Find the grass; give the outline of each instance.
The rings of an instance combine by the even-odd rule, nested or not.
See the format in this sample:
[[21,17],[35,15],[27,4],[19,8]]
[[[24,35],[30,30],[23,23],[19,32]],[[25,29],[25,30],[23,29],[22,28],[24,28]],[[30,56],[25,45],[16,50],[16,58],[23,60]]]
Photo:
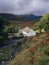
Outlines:
[[15,51],[17,48],[16,49],[16,44],[15,43],[9,46],[5,46],[0,48],[0,61],[8,61],[11,56],[14,56]]
[[9,56],[10,57],[12,53],[12,51],[10,47],[5,47],[7,48],[0,48],[0,61],[7,60],[8,60]]
[[[27,38],[27,39],[25,43],[27,43],[26,47],[25,46],[22,48],[23,49],[22,51],[21,49],[21,52],[17,55],[16,55],[14,59],[10,61],[7,65],[49,65],[49,33],[42,33],[32,38]],[[27,47],[28,46],[29,44],[29,47]],[[26,48],[24,49],[23,48]]]

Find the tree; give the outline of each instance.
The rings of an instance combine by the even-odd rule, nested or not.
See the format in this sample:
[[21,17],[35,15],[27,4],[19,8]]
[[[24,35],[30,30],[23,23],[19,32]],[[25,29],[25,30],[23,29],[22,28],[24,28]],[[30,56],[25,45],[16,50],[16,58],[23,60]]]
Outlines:
[[49,31],[49,13],[45,15],[38,21],[40,22],[37,22],[34,26],[34,28],[35,30],[39,30],[40,34],[43,28],[45,31]]
[[[6,26],[10,26],[8,25],[11,23],[6,20],[2,18],[0,18],[0,36],[6,36],[7,35],[7,29],[6,28],[8,27]],[[6,29],[6,30],[5,30],[5,29]]]
[[37,30],[41,33],[43,26],[41,22],[37,22],[34,26],[33,29],[36,30]]

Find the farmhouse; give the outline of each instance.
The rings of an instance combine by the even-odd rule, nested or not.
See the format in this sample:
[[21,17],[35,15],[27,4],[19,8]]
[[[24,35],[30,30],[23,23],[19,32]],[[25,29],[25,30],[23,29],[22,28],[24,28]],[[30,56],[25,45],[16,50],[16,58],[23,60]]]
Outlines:
[[36,32],[32,29],[31,29],[28,27],[23,28],[25,29],[21,29],[18,31],[20,35],[21,33],[23,36],[27,36],[27,37],[31,36],[35,36],[36,34]]

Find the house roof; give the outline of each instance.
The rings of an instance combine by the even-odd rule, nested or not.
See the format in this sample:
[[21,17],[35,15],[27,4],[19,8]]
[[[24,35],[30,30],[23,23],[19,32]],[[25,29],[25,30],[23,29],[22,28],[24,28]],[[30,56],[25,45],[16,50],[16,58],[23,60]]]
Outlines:
[[20,29],[19,32],[24,34],[24,36],[35,36],[36,34],[36,32],[32,29],[28,28],[30,27],[25,27],[24,29]]
[[28,33],[30,31],[29,27],[26,27],[22,30]]
[[24,29],[20,29],[19,32],[19,33],[23,33],[21,32],[24,31],[28,33],[30,31],[29,27],[25,27]]

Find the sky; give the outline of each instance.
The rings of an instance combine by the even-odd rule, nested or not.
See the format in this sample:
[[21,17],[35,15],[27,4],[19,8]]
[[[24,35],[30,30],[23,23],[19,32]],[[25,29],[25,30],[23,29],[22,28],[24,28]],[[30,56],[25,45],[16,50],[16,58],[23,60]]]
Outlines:
[[0,13],[10,13],[20,15],[32,14],[39,15],[43,15],[48,12],[49,12],[49,0],[0,0]]

